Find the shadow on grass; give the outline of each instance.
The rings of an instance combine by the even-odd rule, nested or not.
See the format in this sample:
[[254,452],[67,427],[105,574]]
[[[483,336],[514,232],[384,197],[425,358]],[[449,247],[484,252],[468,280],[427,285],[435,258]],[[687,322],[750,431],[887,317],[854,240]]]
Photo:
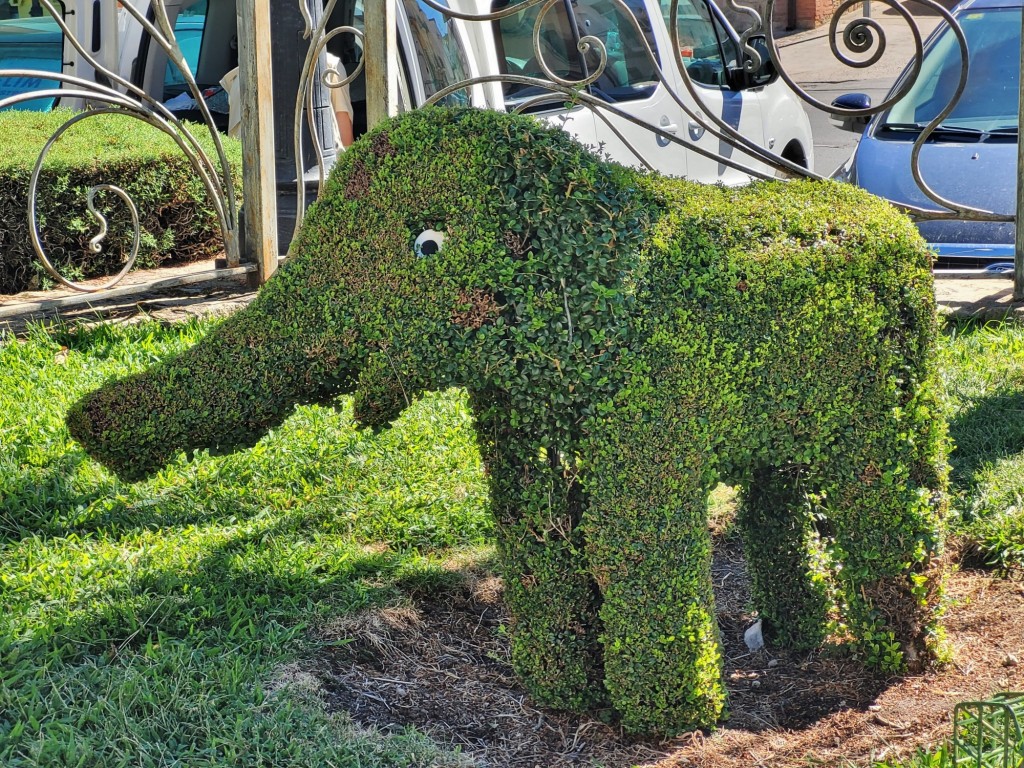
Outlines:
[[951,477],[954,493],[971,494],[977,490],[979,472],[1001,459],[1012,456],[1024,451],[1024,391],[1005,391],[979,398],[950,421],[950,433],[955,446],[950,458],[952,468]]
[[[133,530],[145,529],[152,530],[175,525],[196,525],[224,516],[224,510],[197,504],[184,504],[182,489],[172,486],[152,498],[132,500],[118,491],[127,491],[129,487],[110,475],[103,480],[88,482],[77,477],[80,467],[90,459],[84,451],[77,449],[68,452],[46,468],[22,468],[17,478],[9,471],[0,490],[0,542],[10,542],[34,536],[53,537],[89,534],[101,531],[108,536],[121,536]],[[245,509],[240,505],[235,512],[242,513]]]
[[[202,546],[202,555],[184,565],[176,558],[156,568],[146,568],[147,551],[135,552],[136,570],[110,581],[108,588],[72,605],[69,601],[40,599],[31,627],[22,626],[21,634],[9,624],[3,625],[5,634],[0,636],[0,655],[16,646],[23,661],[57,660],[69,664],[102,654],[112,658],[162,637],[189,642],[194,637],[197,647],[234,642],[236,635],[259,639],[262,626],[269,635],[313,620],[322,605],[331,613],[350,611],[395,596],[406,555],[383,548],[363,548],[343,543],[333,552],[326,544],[306,542],[292,531],[291,521],[285,518],[274,525],[236,536],[213,546]],[[277,544],[277,557],[269,551],[268,542]]]
[[[96,466],[82,468],[92,461],[86,452],[76,445],[43,468],[27,466],[6,469],[0,467],[0,543],[15,541],[33,536],[56,537],[99,533],[107,537],[124,537],[136,531],[205,524],[227,519],[242,522],[266,510],[269,497],[274,496],[274,488],[261,486],[262,493],[254,493],[253,467],[244,457],[237,459],[243,452],[169,464],[169,476],[152,487],[134,491],[135,485],[120,480]],[[354,440],[341,458],[361,449],[359,441]],[[292,513],[293,527],[301,525],[301,517]]]
[[83,322],[69,322],[62,320],[39,327],[39,331],[49,337],[51,341],[73,351],[88,355],[90,359],[102,361],[123,350],[125,346],[138,345],[168,344],[180,339],[195,336],[197,339],[216,324],[215,320],[190,319],[184,322],[171,323],[158,320],[125,325],[102,323],[88,325]]
[[0,484],[0,542],[13,541],[35,535],[60,535],[68,532],[70,523],[98,500],[115,493],[117,485],[115,480],[92,484],[85,490],[76,478],[82,464],[89,459],[83,450],[71,450],[44,468],[28,466],[0,468],[4,475]]

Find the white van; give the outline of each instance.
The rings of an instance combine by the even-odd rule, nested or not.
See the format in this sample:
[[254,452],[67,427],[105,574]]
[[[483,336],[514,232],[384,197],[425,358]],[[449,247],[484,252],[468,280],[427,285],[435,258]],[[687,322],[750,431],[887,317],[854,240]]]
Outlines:
[[[578,80],[596,71],[601,60],[595,46],[584,56],[576,51],[581,36],[597,37],[603,44],[609,57],[603,73],[586,91],[609,109],[535,109],[557,121],[586,144],[597,147],[610,158],[629,165],[647,165],[664,173],[707,182],[744,183],[749,176],[719,161],[718,155],[769,172],[768,166],[740,153],[731,142],[715,136],[707,128],[710,113],[753,142],[805,168],[813,167],[813,147],[809,121],[796,95],[779,79],[765,53],[766,65],[754,75],[743,72],[739,36],[712,0],[679,0],[677,12],[681,58],[699,98],[694,99],[673,62],[670,28],[670,0],[623,0],[635,19],[635,23],[613,0],[574,0],[553,6],[542,23],[540,42],[547,68],[564,80]],[[539,9],[538,5],[492,22],[466,24],[483,70],[546,79],[545,69],[534,53],[533,32]],[[504,102],[510,109],[538,95],[539,88],[515,84],[498,86],[488,100]],[[497,12],[516,4],[514,0],[455,0],[452,4],[477,13]],[[684,148],[642,127],[650,124],[669,134],[681,136],[695,149]],[[657,57],[666,82],[649,59],[648,45]]]
[[[608,62],[602,76],[585,89],[586,95],[608,109],[566,108],[564,95],[536,104],[541,88],[518,84],[487,83],[448,96],[446,102],[513,109],[528,103],[528,110],[560,126],[610,158],[629,165],[647,165],[665,173],[707,182],[742,183],[750,177],[718,160],[720,156],[765,169],[707,129],[704,116],[711,113],[755,143],[807,168],[813,166],[810,125],[798,99],[768,66],[754,76],[743,72],[738,36],[713,0],[679,0],[679,51],[700,100],[694,99],[673,64],[668,20],[669,0],[625,0],[638,25],[609,0],[573,0],[552,6],[542,25],[541,48],[547,69],[566,80],[579,80],[593,72],[598,62],[596,47],[584,55],[576,50],[580,36],[598,37],[607,49]],[[469,78],[508,75],[546,78],[544,68],[533,53],[533,26],[541,5],[491,21],[465,21],[445,16],[423,0],[398,0],[400,108],[421,105],[445,87]],[[57,3],[76,36],[99,61],[161,101],[172,103],[185,89],[183,80],[160,48],[116,0],[65,0]],[[184,55],[200,86],[207,90],[216,122],[227,125],[227,103],[216,94],[222,76],[237,64],[236,0],[166,0],[165,6]],[[37,69],[61,70],[91,80],[101,78],[68,42],[52,35],[57,24],[35,13],[31,23],[38,26]],[[0,21],[0,69],[25,66],[26,20],[10,9]],[[363,0],[338,0],[327,28],[347,25],[361,27]],[[355,70],[362,52],[353,35],[338,35],[328,46],[350,72]],[[309,43],[296,33],[294,50],[275,50],[275,79],[284,68],[301,69]],[[518,0],[450,0],[452,7],[464,13],[488,14],[514,6]],[[365,92],[362,75],[351,84],[356,136],[366,128]],[[688,142],[685,148],[643,128],[649,123]],[[660,81],[643,41],[654,51],[667,81]],[[287,12],[295,3],[275,3],[273,13]],[[180,115],[196,119],[184,98]],[[149,10],[149,0],[121,0]],[[63,100],[72,107],[82,107],[80,100]],[[34,103],[34,108],[53,106],[51,101]],[[21,3],[35,10],[39,1]],[[284,105],[294,103],[290,93]]]

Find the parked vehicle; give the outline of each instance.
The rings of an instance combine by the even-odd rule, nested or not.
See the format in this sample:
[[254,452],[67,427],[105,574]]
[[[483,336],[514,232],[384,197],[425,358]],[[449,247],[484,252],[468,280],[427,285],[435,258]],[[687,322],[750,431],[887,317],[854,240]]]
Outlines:
[[[566,109],[564,95],[530,109],[615,160],[632,165],[643,164],[626,140],[658,171],[708,182],[743,183],[750,177],[714,159],[660,138],[629,119],[652,124],[671,134],[679,133],[702,150],[754,165],[728,142],[713,136],[698,120],[690,118],[668,91],[675,91],[694,113],[711,112],[754,142],[808,168],[813,163],[809,122],[798,100],[768,64],[752,76],[744,72],[738,36],[712,0],[681,0],[679,18],[682,55],[703,103],[693,100],[671,62],[669,0],[626,0],[646,39],[661,63],[668,83],[660,83],[633,22],[610,0],[577,0],[552,7],[544,22],[543,53],[546,64],[564,76],[578,78],[597,66],[596,50],[580,55],[575,44],[581,34],[600,37],[610,57],[603,77],[586,89],[591,95],[624,113],[607,115],[607,121],[580,107]],[[420,105],[444,87],[467,78],[504,73],[544,77],[543,69],[532,54],[532,28],[539,6],[491,23],[448,18],[421,0],[399,0],[398,29],[401,107]],[[128,13],[111,0],[64,0],[65,19],[102,62],[165,103],[179,95],[185,86],[163,53]],[[166,0],[167,13],[200,87],[215,89],[223,75],[237,64],[237,49],[230,44],[235,35],[235,0]],[[514,108],[538,93],[534,90],[492,84],[451,95],[449,101],[493,108]],[[91,67],[66,43],[58,56],[52,56],[57,43],[50,41],[51,62],[88,80],[96,76]],[[339,0],[327,27],[361,24],[363,0]],[[354,71],[363,52],[352,35],[340,35],[330,43],[349,73]],[[516,0],[450,0],[460,12],[486,13],[504,8]],[[362,76],[351,84],[356,135],[365,130],[365,89]],[[304,46],[296,45],[296,67],[305,55]],[[0,57],[8,44],[0,36]],[[149,0],[125,0],[138,4]]]
[[[602,110],[603,117],[581,109],[564,111],[561,96],[537,110],[616,161],[631,165],[641,164],[624,139],[659,171],[707,182],[745,183],[750,176],[711,157],[667,141],[632,121],[657,126],[670,134],[680,134],[699,149],[766,170],[736,150],[732,142],[719,139],[685,111],[669,91],[673,91],[696,116],[710,112],[751,140],[804,167],[811,167],[813,148],[809,122],[796,95],[781,81],[767,57],[759,73],[744,73],[739,37],[713,0],[679,0],[677,15],[682,60],[701,100],[693,99],[672,62],[670,0],[625,0],[639,27],[610,0],[578,0],[553,6],[544,19],[540,43],[545,64],[563,79],[578,79],[595,71],[600,60],[595,47],[586,55],[577,52],[577,41],[584,36],[600,38],[609,56],[603,76],[587,88],[590,95],[625,113],[621,116]],[[477,23],[475,45],[486,70],[544,78],[544,71],[533,47],[533,27],[540,7],[535,6],[481,28]],[[507,84],[499,95],[490,96],[512,108],[537,95],[536,88]],[[476,0],[474,9],[477,13],[506,9],[517,0]],[[655,53],[668,82],[662,83],[649,59],[644,40]]]
[[[42,16],[21,18],[17,17],[0,19],[0,69],[27,69],[50,72],[61,72],[63,35],[55,20],[47,14]],[[25,93],[58,87],[57,81],[38,77],[18,77],[14,78],[0,78],[0,99]],[[23,102],[19,107],[26,110],[45,111],[52,109],[55,98],[41,98]],[[10,14],[11,8],[4,0],[0,0],[0,8],[6,7]]]
[[[969,52],[968,81],[956,106],[921,148],[919,168],[922,178],[936,193],[951,201],[1004,214],[1015,212],[1020,68],[1021,0],[966,0],[952,11],[966,38]],[[943,22],[926,41],[920,74],[903,99],[868,122],[847,119],[840,122],[845,129],[864,130],[854,154],[834,176],[894,202],[935,210],[937,206],[919,187],[913,177],[911,159],[912,147],[924,128],[939,115],[954,96],[961,73],[961,49],[953,30]],[[1014,225],[1010,223],[947,220],[919,222],[919,230],[937,254],[936,268],[1009,270],[1014,260]],[[840,107],[867,108],[871,102],[864,94],[847,94],[833,102]],[[896,93],[912,74],[909,64],[888,96]]]

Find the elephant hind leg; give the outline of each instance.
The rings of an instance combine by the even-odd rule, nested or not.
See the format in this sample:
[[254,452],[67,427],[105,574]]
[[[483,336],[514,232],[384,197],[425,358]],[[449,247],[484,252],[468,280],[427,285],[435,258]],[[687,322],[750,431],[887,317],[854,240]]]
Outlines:
[[847,609],[846,621],[854,640],[871,665],[886,671],[918,670],[940,654],[941,630],[938,623],[941,595],[943,562],[941,557],[944,507],[942,496],[935,488],[916,484],[910,476],[896,477],[901,468],[892,451],[855,469],[833,473],[838,479],[829,490],[832,520],[835,527],[834,552],[842,567],[838,577]]
[[834,602],[830,594],[826,557],[814,526],[813,503],[807,492],[804,480],[798,468],[762,468],[754,472],[749,484],[742,491],[738,519],[750,575],[753,601],[764,623],[766,636],[780,644],[800,649],[817,648],[825,639]]

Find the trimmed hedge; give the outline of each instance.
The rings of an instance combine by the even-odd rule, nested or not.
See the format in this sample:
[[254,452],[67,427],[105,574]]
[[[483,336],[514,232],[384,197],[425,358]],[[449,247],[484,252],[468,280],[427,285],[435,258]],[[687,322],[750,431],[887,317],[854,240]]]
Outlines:
[[[207,258],[223,247],[218,218],[200,178],[173,140],[155,128],[125,115],[98,115],[82,121],[66,132],[48,156],[40,181],[37,205],[41,236],[49,258],[65,277],[78,280],[117,273],[130,255],[132,239],[131,216],[125,205],[112,193],[99,193],[96,204],[107,216],[110,229],[100,254],[88,252],[89,240],[100,231],[86,207],[88,187],[109,183],[125,189],[138,207],[142,232],[136,268],[150,268],[165,263],[185,263]],[[33,167],[46,140],[75,113],[60,108],[48,113],[21,111],[0,111],[0,136],[4,136],[4,151],[0,158],[0,295],[42,287],[45,273],[32,248],[27,220],[28,187]],[[241,151],[238,141],[223,137],[240,196]],[[212,143],[205,128],[192,125],[193,132],[215,159]]]
[[[673,733],[714,724],[725,706],[706,514],[708,492],[722,479],[745,488],[742,520],[757,606],[779,642],[812,647],[829,635],[848,637],[869,663],[889,670],[924,664],[937,654],[941,548],[945,507],[945,428],[938,400],[934,348],[936,326],[928,250],[905,216],[857,189],[826,182],[759,183],[735,190],[649,176],[603,163],[563,133],[521,116],[431,108],[386,123],[346,151],[302,228],[289,260],[256,300],[187,353],[84,397],[68,414],[71,431],[90,453],[129,479],[153,472],[181,450],[231,451],[252,444],[299,402],[324,401],[354,390],[356,418],[371,426],[385,425],[421,392],[455,385],[468,387],[486,463],[511,614],[513,663],[524,684],[542,704],[574,710],[612,705],[628,730]],[[431,229],[447,233],[439,253],[415,252],[417,235]]]

